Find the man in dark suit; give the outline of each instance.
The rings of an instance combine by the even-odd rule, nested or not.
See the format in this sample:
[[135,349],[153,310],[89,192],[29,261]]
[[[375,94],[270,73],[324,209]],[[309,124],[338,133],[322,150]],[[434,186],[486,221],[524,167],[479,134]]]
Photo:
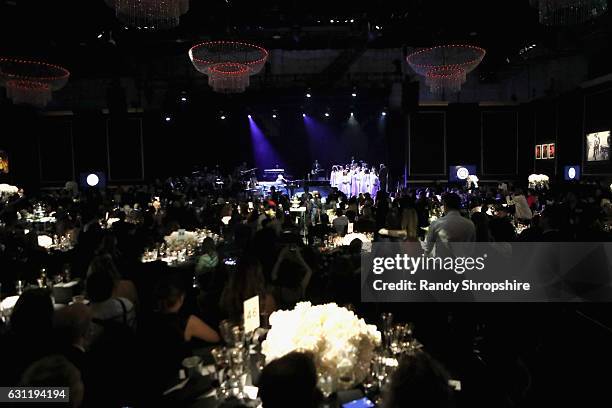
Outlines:
[[381,191],[388,192],[388,171],[387,167],[383,164],[380,164],[379,172],[380,188]]

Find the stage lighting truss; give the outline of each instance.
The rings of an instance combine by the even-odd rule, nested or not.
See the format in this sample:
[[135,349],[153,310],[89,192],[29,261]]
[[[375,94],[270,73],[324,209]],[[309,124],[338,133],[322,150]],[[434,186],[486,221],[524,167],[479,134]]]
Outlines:
[[215,92],[224,93],[243,93],[249,85],[251,75],[255,75],[261,71],[269,55],[268,51],[261,47],[241,42],[227,41],[214,41],[196,45],[189,50],[189,56],[195,68],[200,72],[208,76],[208,82]]
[[482,61],[486,53],[485,50],[479,47],[468,45],[444,45],[420,50],[408,55],[407,62],[416,73],[424,77],[431,92],[435,94],[454,93],[460,91],[461,87],[466,81],[467,75],[477,67]]
[[14,58],[0,58],[0,85],[5,87],[7,96],[14,104],[21,105],[28,105],[41,108],[45,107],[52,99],[52,92],[60,89],[65,86],[70,75],[69,71],[62,67],[38,61],[26,60]]
[[189,0],[106,0],[107,5],[115,10],[116,17],[124,24],[141,29],[150,30],[160,30],[173,28],[179,25],[180,16],[188,12],[189,8]]

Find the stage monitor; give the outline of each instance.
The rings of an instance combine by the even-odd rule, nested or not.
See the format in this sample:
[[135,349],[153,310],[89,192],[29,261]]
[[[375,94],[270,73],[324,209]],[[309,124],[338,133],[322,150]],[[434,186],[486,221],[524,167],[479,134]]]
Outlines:
[[581,166],[579,165],[566,165],[568,166],[564,166],[564,179],[567,181],[576,181],[580,180],[581,174]]
[[466,182],[468,175],[476,175],[476,165],[458,165],[454,166],[449,166],[449,181],[454,182]]
[[95,188],[102,189],[106,188],[106,175],[102,172],[89,172],[85,173],[80,173],[80,189],[86,189]]
[[610,130],[586,134],[586,157],[588,162],[608,161],[610,157]]

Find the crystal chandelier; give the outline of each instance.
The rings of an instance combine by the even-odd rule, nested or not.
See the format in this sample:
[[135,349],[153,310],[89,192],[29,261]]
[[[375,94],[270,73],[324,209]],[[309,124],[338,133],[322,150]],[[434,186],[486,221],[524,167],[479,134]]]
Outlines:
[[539,12],[539,19],[541,24],[552,26],[574,25],[582,23],[599,16],[607,10],[607,0],[531,0],[531,5],[538,8]]
[[143,29],[149,29],[153,30],[158,29],[169,29],[179,25],[180,16],[186,13],[189,9],[189,0],[106,0],[107,5],[115,10],[117,18],[126,25]]
[[421,50],[408,55],[407,62],[416,73],[425,77],[427,84],[433,94],[455,93],[460,91],[461,87],[466,81],[467,75],[472,71],[480,64],[486,53],[485,49],[469,45],[444,45]]
[[52,92],[61,89],[67,82],[70,74],[66,69],[59,66],[37,61],[32,61],[13,58],[0,58],[0,85],[6,87],[6,95],[15,105],[28,105],[43,108],[52,100]]
[[200,72],[208,76],[208,82],[215,92],[224,93],[237,93],[244,92],[249,85],[251,75],[259,73],[263,67],[268,57],[268,51],[260,47],[246,43],[230,41],[214,41],[196,45],[189,50],[189,56],[195,68]]

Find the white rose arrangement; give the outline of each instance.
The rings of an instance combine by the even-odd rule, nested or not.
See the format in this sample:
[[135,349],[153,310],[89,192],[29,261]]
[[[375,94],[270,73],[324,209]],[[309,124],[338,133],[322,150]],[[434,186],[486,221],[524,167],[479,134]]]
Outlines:
[[13,186],[8,184],[0,184],[0,198],[4,198],[5,196],[7,197],[18,193],[19,192],[19,188],[17,186]]
[[196,248],[198,245],[198,236],[195,232],[189,231],[176,231],[163,238],[169,251],[179,251],[189,248]]
[[539,174],[531,174],[528,178],[528,182],[529,188],[548,188],[549,184],[549,178],[547,175]]
[[334,303],[313,306],[310,302],[303,302],[297,304],[294,310],[282,310],[272,313],[269,318],[271,328],[262,346],[262,352],[266,358],[266,364],[293,351],[305,351],[310,352],[314,355],[318,373],[327,376],[331,376],[337,385],[341,376],[346,376],[346,371],[340,372],[339,367],[350,367],[353,385],[363,381],[368,372],[375,347],[381,344],[381,335],[376,326],[366,324],[364,320],[357,317],[355,313]]
[[475,175],[468,175],[467,180],[467,187],[468,189],[473,188],[478,188],[478,186],[479,178]]

